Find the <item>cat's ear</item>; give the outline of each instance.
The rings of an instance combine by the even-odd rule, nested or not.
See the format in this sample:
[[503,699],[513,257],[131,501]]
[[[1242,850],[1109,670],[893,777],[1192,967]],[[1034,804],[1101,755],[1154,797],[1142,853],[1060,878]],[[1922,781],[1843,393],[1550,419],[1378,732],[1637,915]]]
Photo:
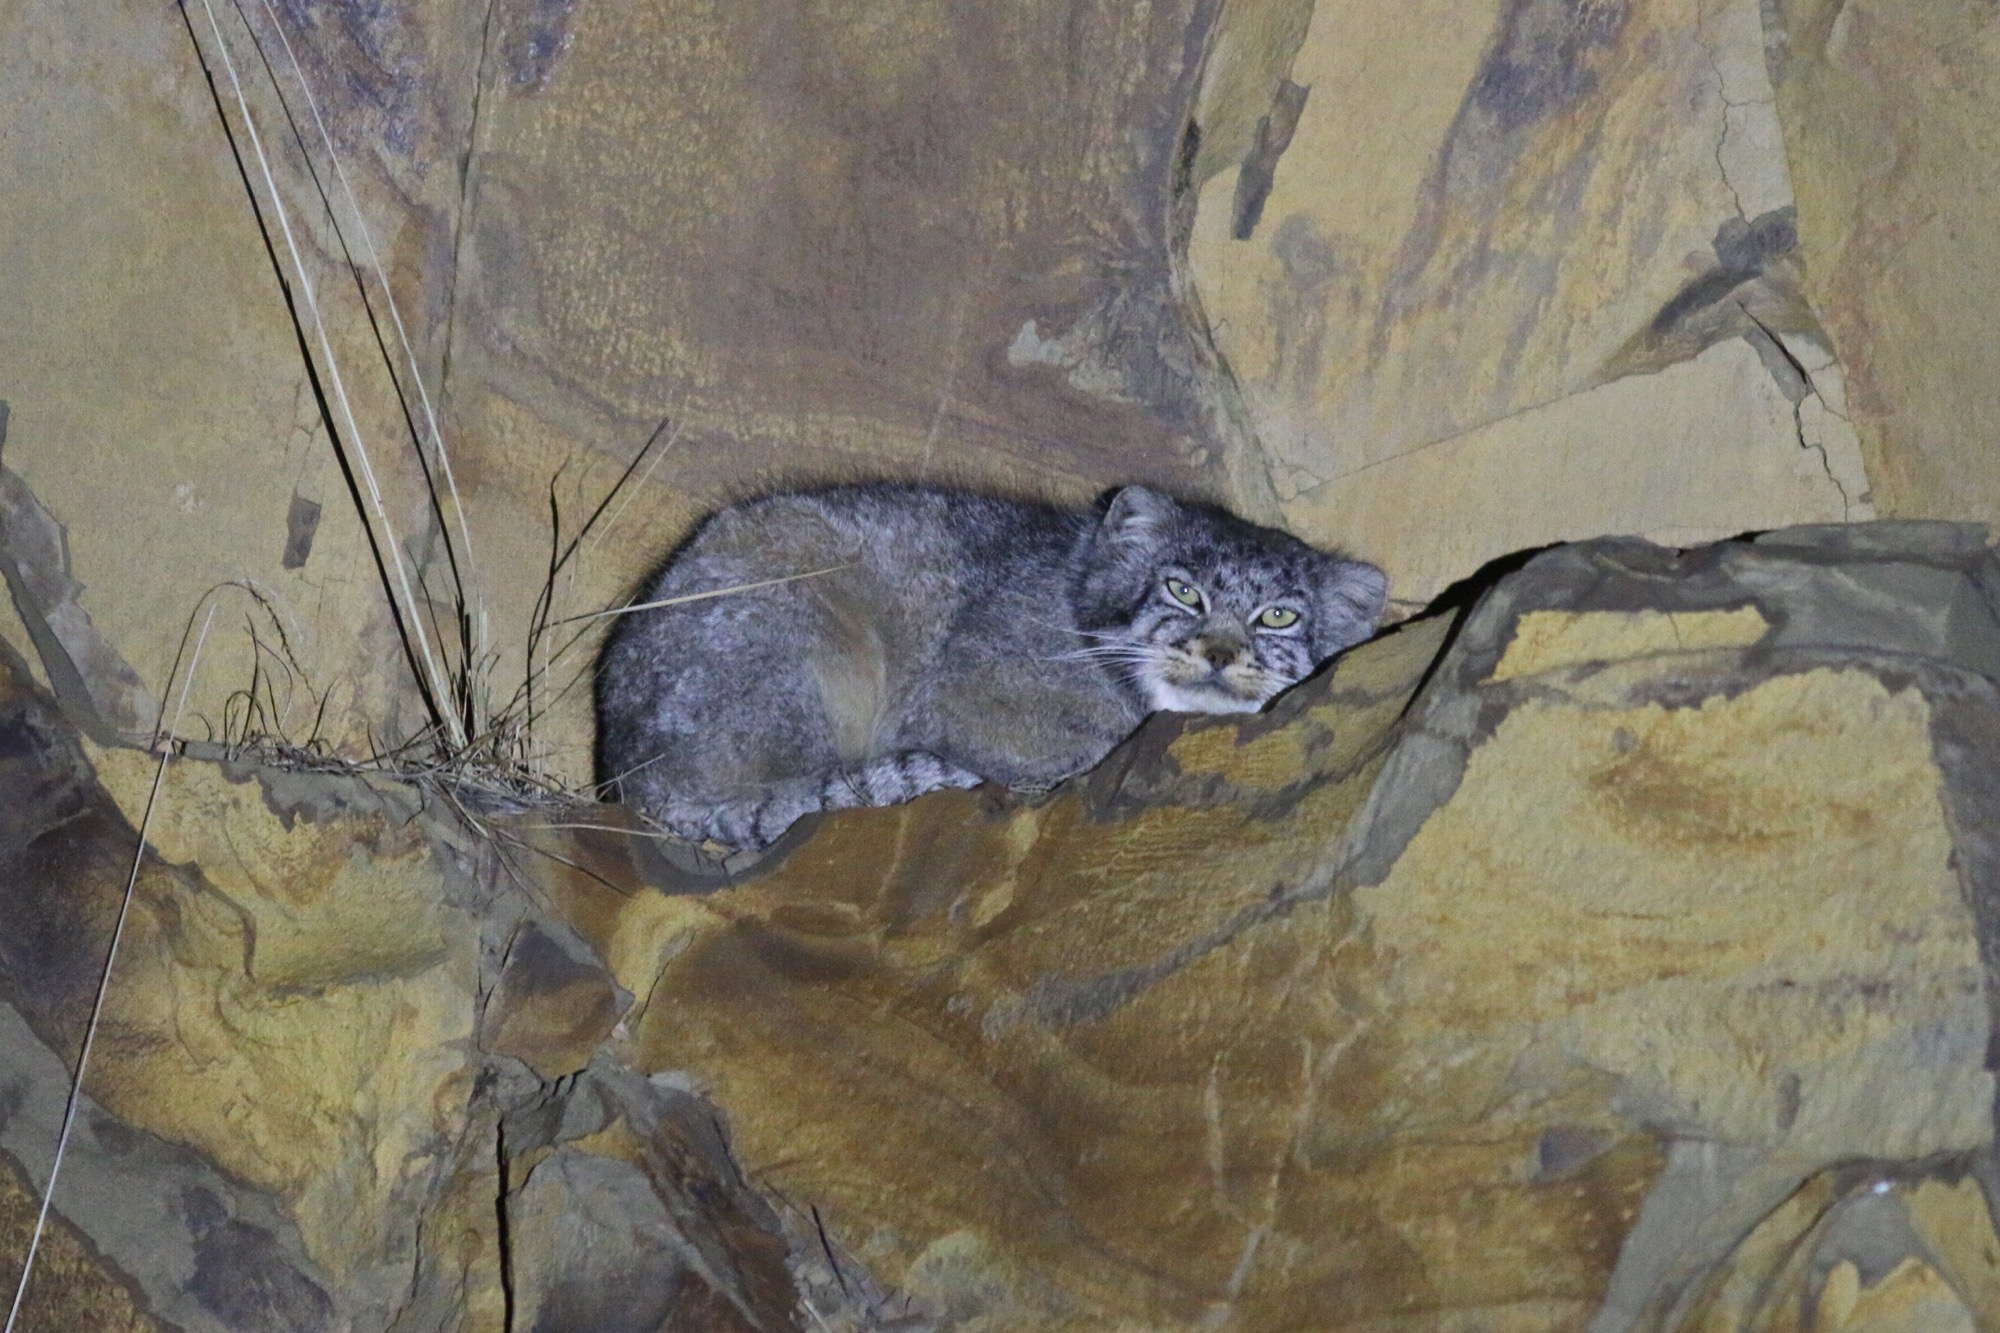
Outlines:
[[1173,499],[1143,486],[1129,485],[1114,493],[1102,520],[1101,531],[1105,538],[1119,543],[1143,543],[1149,541],[1170,522],[1179,507]]
[[1322,623],[1339,636],[1344,646],[1366,639],[1375,631],[1386,608],[1388,585],[1385,573],[1373,564],[1340,558],[1330,580],[1324,585]]

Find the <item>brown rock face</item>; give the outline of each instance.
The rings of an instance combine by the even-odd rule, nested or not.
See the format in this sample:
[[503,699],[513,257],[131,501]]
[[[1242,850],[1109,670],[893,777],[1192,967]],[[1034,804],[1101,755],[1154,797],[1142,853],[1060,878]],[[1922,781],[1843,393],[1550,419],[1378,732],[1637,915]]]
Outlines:
[[[2000,954],[2000,627],[1981,533],[1937,524],[1798,530],[1682,553],[1624,540],[1548,552],[1464,610],[1404,625],[1251,719],[1155,718],[1097,771],[1039,801],[968,791],[815,820],[729,884],[675,868],[679,853],[592,811],[482,816],[394,783],[174,760],[152,809],[137,891],[28,1312],[41,1326],[204,1329],[1602,1329],[1976,1328],[1995,1317],[1993,971]],[[62,1097],[158,760],[81,746],[43,698],[16,684],[0,709],[5,929],[0,936],[7,1234],[24,1236],[61,1117]]]
[[[615,540],[594,542],[558,589],[565,615],[613,602],[702,513],[749,490],[830,478],[903,477],[1081,499],[1141,479],[1196,493],[1222,493],[1212,360],[1174,302],[1168,209],[1213,0],[1145,6],[1095,0],[879,9],[776,3],[613,6],[525,0],[170,7],[116,4],[85,21],[61,4],[34,0],[1,16],[0,89],[31,111],[0,149],[0,168],[19,184],[0,211],[10,243],[0,294],[36,316],[0,337],[20,376],[0,391],[15,409],[8,463],[70,535],[76,563],[42,580],[78,584],[112,655],[88,665],[94,698],[130,692],[120,668],[161,693],[184,626],[212,585],[240,579],[268,600],[328,710],[281,719],[353,751],[420,721],[355,502],[363,509],[419,605],[454,588],[437,525],[459,536],[477,641],[502,658],[501,698],[518,678],[528,615],[548,559],[551,483],[572,526],[663,418],[675,426],[668,455],[631,494]],[[257,604],[236,591],[192,705],[218,723],[256,658],[236,624]],[[548,761],[573,781],[587,779],[587,718],[578,710],[548,725]],[[444,489],[434,421],[464,505],[427,503],[412,436]],[[406,606],[406,623],[442,656],[459,652],[449,608],[432,623]],[[329,431],[372,460],[350,494]],[[64,72],[91,71],[89,95]]]
[[1807,289],[1851,381],[1851,413],[1868,452],[1868,468],[1886,514],[1993,521],[2000,513],[2000,482],[1985,446],[1999,401],[2000,352],[1986,334],[2000,305],[2000,288],[1988,278],[2000,238],[2000,222],[1988,204],[2000,177],[2000,24],[1987,6],[1955,0],[1917,6],[1788,0],[1771,8],[1783,40],[1772,45],[1773,84],[1798,191]]
[[[1783,523],[1869,518],[1874,512],[1837,361],[1802,292],[1798,209],[1765,51],[1784,43],[1784,22],[1755,0],[1424,4],[1390,13],[1366,0],[1263,0],[1226,11],[1196,107],[1204,133],[1186,276],[1255,431],[1241,470],[1263,472],[1290,525],[1355,544],[1389,568],[1400,595],[1418,602],[1490,558],[1552,541],[1626,531],[1681,544]],[[1458,519],[1434,528],[1408,517],[1436,510]]]
[[[281,0],[268,4],[15,1],[0,12],[0,582],[0,1285],[23,1255],[129,882],[133,894],[21,1328],[57,1330],[632,1330],[1774,1330],[2000,1329],[1994,998],[2000,960],[2000,567],[1972,528],[1861,520],[1998,516],[2000,17],[1982,0],[1038,0],[840,4],[814,0]],[[541,778],[586,779],[590,638],[530,661],[530,608],[583,628],[706,511],[757,489],[862,476],[967,484],[1070,500],[1143,479],[1381,562],[1409,612],[1504,553],[1629,532],[1695,551],[1604,539],[1544,554],[1466,604],[1402,626],[1254,719],[1156,718],[1097,771],[1042,800],[975,791],[815,821],[726,882],[617,811],[504,807],[452,786],[132,749],[157,727],[355,755],[412,735],[455,664],[476,731],[526,676],[544,712],[511,753]],[[663,444],[560,574],[548,562],[659,424]]]
[[[1994,412],[1992,195],[2000,28],[1975,0],[1923,6],[1759,0],[1171,0],[1019,0],[1006,6],[434,0],[171,7],[23,0],[0,19],[0,88],[23,113],[0,149],[1,305],[32,313],[0,333],[12,422],[0,487],[12,643],[61,642],[72,678],[45,681],[107,730],[147,731],[191,622],[224,607],[189,706],[217,730],[319,738],[352,756],[424,724],[414,685],[464,667],[488,719],[520,682],[559,508],[565,537],[662,421],[670,439],[550,591],[558,619],[612,605],[698,516],[749,492],[833,478],[923,479],[1075,499],[1138,479],[1213,498],[1383,564],[1408,611],[1505,552],[1620,532],[1681,545],[1789,524],[1891,517],[1993,518],[2000,479],[1984,446]],[[527,758],[573,786],[589,775],[586,689],[546,704]],[[546,669],[557,689],[588,662],[588,641]],[[418,652],[401,651],[381,572],[392,586]],[[235,696],[291,673],[254,716]]]

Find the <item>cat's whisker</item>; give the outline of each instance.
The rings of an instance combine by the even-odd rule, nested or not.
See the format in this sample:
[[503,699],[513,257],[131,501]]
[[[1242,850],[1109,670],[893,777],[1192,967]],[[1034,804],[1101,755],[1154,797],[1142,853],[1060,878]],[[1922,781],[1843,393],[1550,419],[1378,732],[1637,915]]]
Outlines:
[[1043,660],[1113,660],[1123,658],[1138,660],[1155,660],[1159,655],[1155,648],[1135,645],[1099,645],[1053,655]]
[[1038,617],[1026,617],[1030,622],[1064,634],[1089,639],[1118,643],[1130,642],[1129,634],[1106,631],[1090,630],[1075,626],[1044,620]]
[[1086,655],[1094,653],[1125,651],[1151,651],[1157,646],[1150,644],[1136,643],[1129,640],[1090,644],[1069,650],[1068,655]]
[[1159,659],[1152,654],[1136,653],[1132,654],[1094,654],[1087,656],[1060,655],[1042,660],[1049,661],[1089,661],[1108,667],[1125,666],[1140,668],[1159,665]]

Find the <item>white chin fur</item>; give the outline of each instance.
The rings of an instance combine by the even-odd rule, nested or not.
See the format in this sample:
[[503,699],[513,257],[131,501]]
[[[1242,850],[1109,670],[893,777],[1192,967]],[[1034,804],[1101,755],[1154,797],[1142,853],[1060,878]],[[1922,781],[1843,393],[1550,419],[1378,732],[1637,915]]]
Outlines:
[[1151,705],[1155,711],[1171,711],[1202,714],[1252,713],[1260,710],[1266,700],[1245,698],[1227,691],[1207,686],[1181,687],[1160,680],[1147,681]]

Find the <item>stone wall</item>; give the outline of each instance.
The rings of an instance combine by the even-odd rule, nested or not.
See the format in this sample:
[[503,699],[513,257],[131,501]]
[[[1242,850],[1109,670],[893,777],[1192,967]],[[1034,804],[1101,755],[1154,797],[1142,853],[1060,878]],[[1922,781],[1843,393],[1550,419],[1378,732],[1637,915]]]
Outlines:
[[[607,606],[701,513],[747,491],[834,477],[913,476],[1079,500],[1131,479],[1207,495],[1384,563],[1406,613],[1497,555],[1612,532],[1685,543],[1807,520],[1991,517],[2000,480],[1983,445],[1993,396],[1991,140],[2000,39],[1983,7],[1546,0],[1386,7],[1354,0],[1185,0],[1163,7],[1053,0],[995,8],[423,3],[100,8],[89,20],[50,0],[10,10],[0,81],[23,111],[2,139],[6,304],[8,548],[42,615],[62,625],[85,697],[110,728],[149,727],[188,626],[225,605],[190,707],[218,733],[244,729],[226,701],[255,677],[281,627],[302,678],[266,726],[356,752],[422,724],[355,496],[385,553],[405,552],[406,619],[443,659],[471,652],[482,698],[504,703],[526,670],[527,619],[547,572],[552,494],[571,531],[663,421],[673,441],[553,589],[560,616]],[[576,692],[543,719],[535,760],[561,781],[585,778],[588,723]],[[427,504],[412,440],[437,421],[461,503]],[[383,504],[336,462],[328,427],[367,445]],[[457,537],[469,612],[461,634],[440,527]]]
[[18,680],[0,703],[0,1037],[8,1079],[0,1279],[16,1269],[140,825],[148,839],[25,1327],[333,1330],[1224,1329],[1974,1330],[2000,1315],[1991,1049],[2000,948],[2000,638],[1992,558],[1976,528],[1877,525],[1797,530],[1681,553],[1626,539],[1547,553],[1465,611],[1410,622],[1250,719],[1155,718],[1092,775],[1032,801],[985,789],[812,819],[725,882],[607,807],[491,811],[464,790],[215,762],[90,746]]
[[[2000,509],[1994,416],[2000,19],[1974,0],[1898,6],[1867,0],[1172,0],[873,5],[525,0],[18,3],[0,11],[0,404],[0,1280],[19,1270],[129,877],[132,902],[22,1328],[195,1330],[1204,1329],[1976,1330],[2000,1325],[1993,1143],[2000,641],[1985,531]],[[615,810],[520,793],[588,782],[587,632],[563,655],[529,629],[608,607],[705,511],[755,490],[862,476],[926,479],[1078,502],[1134,479],[1205,497],[1384,564],[1403,625],[1253,719],[1155,719],[1097,771],[1042,800],[983,790],[813,821],[730,881]],[[352,767],[425,726],[419,679],[486,729],[527,677],[543,710],[498,786],[405,750],[401,775]],[[636,456],[634,479],[558,574],[548,564]]]

